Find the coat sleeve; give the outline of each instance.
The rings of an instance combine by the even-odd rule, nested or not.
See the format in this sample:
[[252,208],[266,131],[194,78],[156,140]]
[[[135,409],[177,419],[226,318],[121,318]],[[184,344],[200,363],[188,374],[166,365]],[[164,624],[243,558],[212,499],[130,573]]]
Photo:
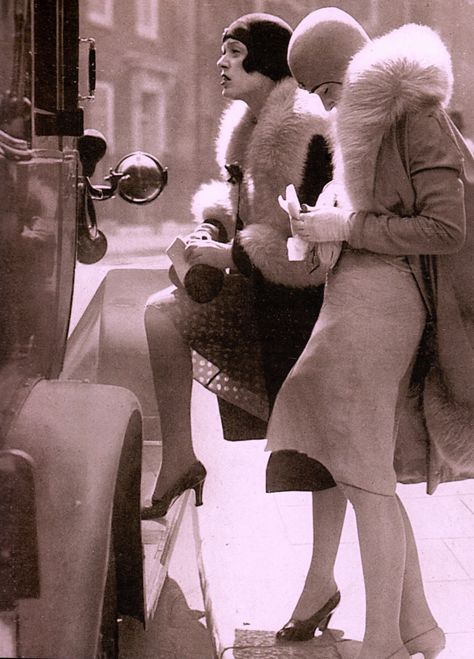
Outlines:
[[[407,117],[408,162],[407,166],[415,196],[414,215],[407,216],[376,214],[358,210],[350,216],[350,237],[348,241],[352,247],[393,255],[448,254],[460,250],[464,243],[466,235],[466,224],[464,204],[464,188],[461,180],[462,158],[457,145],[436,112],[420,112]],[[389,171],[379,172],[380,176],[391,176]]]

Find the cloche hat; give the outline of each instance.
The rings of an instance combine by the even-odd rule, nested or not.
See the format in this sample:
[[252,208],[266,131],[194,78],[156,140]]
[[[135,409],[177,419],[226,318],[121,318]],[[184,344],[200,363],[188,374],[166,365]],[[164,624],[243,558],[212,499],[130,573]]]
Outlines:
[[328,7],[313,11],[303,19],[295,29],[291,38],[288,49],[288,61],[291,72],[297,81],[307,89],[313,91],[322,84],[330,82],[342,83],[346,71],[350,60],[370,39],[360,24],[351,16],[342,10],[332,7]]
[[278,17],[267,13],[250,13],[239,18],[230,24],[224,31],[222,40],[223,42],[230,38],[240,41],[247,47],[248,53],[243,63],[244,69],[248,72],[257,71],[275,81],[291,75],[287,61],[288,46],[292,33],[291,27],[284,21]]

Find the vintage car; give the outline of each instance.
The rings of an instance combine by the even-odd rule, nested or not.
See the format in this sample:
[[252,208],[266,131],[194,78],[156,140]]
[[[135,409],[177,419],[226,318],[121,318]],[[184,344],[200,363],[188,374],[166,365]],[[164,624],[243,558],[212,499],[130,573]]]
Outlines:
[[[139,152],[126,155],[100,186],[92,182],[96,163],[104,155],[106,144],[100,132],[83,130],[82,100],[95,92],[95,41],[79,35],[79,0],[39,0],[3,3],[0,14],[0,288],[0,608],[0,657],[117,657],[117,620],[123,614],[147,623],[154,611],[164,577],[172,527],[179,515],[179,507],[162,531],[144,542],[141,531],[140,510],[144,421],[157,418],[152,386],[143,374],[148,367],[145,337],[137,318],[132,328],[121,284],[121,273],[109,275],[68,341],[76,261],[92,264],[106,253],[107,240],[97,226],[94,205],[116,194],[133,204],[151,203],[165,187],[167,171],[152,155]],[[140,311],[147,294],[164,285],[166,273],[136,273],[135,303]],[[89,89],[80,97],[78,60],[85,61],[89,76]],[[133,381],[128,364],[142,360],[145,365]],[[156,435],[151,442],[150,453],[156,448]]]

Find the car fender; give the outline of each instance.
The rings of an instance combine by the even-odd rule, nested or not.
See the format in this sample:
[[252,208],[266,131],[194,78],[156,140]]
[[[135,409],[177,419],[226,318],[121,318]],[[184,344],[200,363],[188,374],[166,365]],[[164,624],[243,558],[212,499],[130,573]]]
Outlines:
[[119,599],[120,611],[143,619],[143,583],[140,526],[141,411],[136,397],[129,391],[120,387],[59,380],[51,381],[41,380],[33,388],[11,426],[7,438],[7,447],[24,451],[32,457],[34,465],[40,577],[40,598],[21,601],[18,606],[20,651],[21,656],[50,657],[90,657],[95,655],[113,526],[119,591],[125,592]]

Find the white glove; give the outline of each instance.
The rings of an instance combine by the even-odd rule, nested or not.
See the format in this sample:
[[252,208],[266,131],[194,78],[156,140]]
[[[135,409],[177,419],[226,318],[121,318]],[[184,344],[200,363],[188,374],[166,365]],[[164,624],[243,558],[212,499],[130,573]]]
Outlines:
[[301,206],[298,198],[296,190],[293,184],[289,184],[286,188],[286,198],[283,198],[281,195],[278,197],[278,201],[281,208],[286,211],[291,218],[298,218],[301,210]]
[[329,207],[320,209],[312,209],[306,212],[301,212],[299,218],[292,221],[292,229],[294,234],[299,236],[309,242],[316,242],[320,243],[346,241],[350,235],[350,226],[349,219],[351,214],[349,211],[340,209],[335,207]]
[[310,248],[309,244],[299,236],[294,235],[292,224],[294,218],[299,218],[301,207],[294,184],[289,184],[286,188],[286,199],[279,195],[278,200],[280,207],[288,213],[293,236],[287,239],[287,248],[289,261],[301,261],[305,260]]
[[335,207],[339,197],[344,198],[341,186],[333,181],[330,181],[319,195],[315,206],[300,205],[294,185],[289,185],[286,189],[286,200],[280,196],[278,200],[280,205],[289,215],[293,238],[288,239],[288,246],[289,260],[303,260],[308,252],[310,243],[319,243],[317,250],[320,263],[323,267],[332,268],[338,260],[342,246],[342,241],[347,239],[349,232],[348,220],[351,213]]

